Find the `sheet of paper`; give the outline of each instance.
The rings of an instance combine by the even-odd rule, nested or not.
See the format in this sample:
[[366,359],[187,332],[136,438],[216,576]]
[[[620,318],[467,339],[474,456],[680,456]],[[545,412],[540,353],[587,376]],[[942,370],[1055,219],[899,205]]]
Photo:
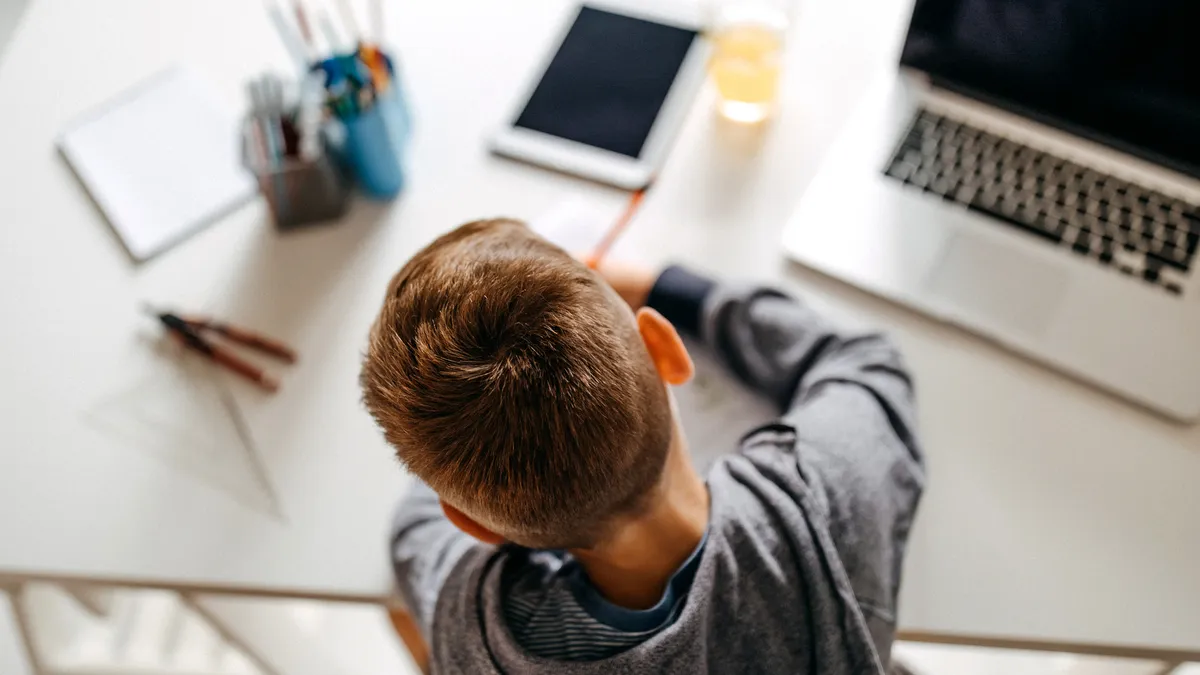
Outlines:
[[685,340],[697,371],[692,382],[673,389],[673,393],[690,452],[698,469],[704,472],[711,463],[723,455],[736,451],[740,441],[749,431],[777,417],[778,412],[768,400],[749,389],[727,370],[706,347],[693,340]]
[[[600,203],[580,197],[571,197],[558,202],[528,222],[531,229],[572,254],[581,255],[591,254],[619,219],[627,207],[626,201],[615,206],[610,200]],[[628,263],[639,263],[648,260],[643,244],[639,244],[639,229],[653,227],[653,224],[636,216],[608,251],[607,258]]]
[[596,247],[612,224],[605,214],[592,207],[581,199],[566,199],[554,205],[548,210],[529,221],[530,228],[551,242],[569,252],[576,254],[587,253]]
[[236,115],[222,106],[216,93],[199,75],[182,67],[159,75],[123,95],[65,131],[59,138],[58,147],[135,260],[142,261],[166,249],[253,196],[256,184],[240,163],[239,123]]
[[[696,341],[686,340],[687,346],[696,366],[696,374],[692,382],[672,390],[693,458],[702,470],[721,455],[735,451],[741,438],[752,429],[775,418],[779,414],[771,403],[748,389],[721,365],[707,347]],[[552,242],[571,252],[589,252],[603,236],[616,215],[608,214],[580,199],[569,199],[559,203],[529,222],[531,228]],[[620,250],[620,239],[612,255],[625,261],[636,260],[636,252]]]

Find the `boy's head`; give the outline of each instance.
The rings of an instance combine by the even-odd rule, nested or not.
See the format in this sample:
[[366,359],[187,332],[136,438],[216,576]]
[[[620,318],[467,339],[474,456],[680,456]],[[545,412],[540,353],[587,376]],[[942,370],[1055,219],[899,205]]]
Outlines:
[[539,548],[574,548],[594,545],[619,516],[636,514],[660,480],[675,426],[668,395],[630,309],[596,273],[514,220],[491,220],[469,223],[441,237],[417,254],[394,278],[370,338],[361,377],[367,407],[406,466],[454,508],[488,530],[516,543]]

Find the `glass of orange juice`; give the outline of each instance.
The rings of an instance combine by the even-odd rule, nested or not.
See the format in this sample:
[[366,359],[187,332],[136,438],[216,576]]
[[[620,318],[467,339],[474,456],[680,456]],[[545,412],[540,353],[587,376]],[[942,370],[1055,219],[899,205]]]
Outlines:
[[709,71],[719,96],[719,110],[727,119],[752,124],[766,119],[775,108],[783,57],[785,35],[791,19],[791,0],[711,0],[710,32],[713,48]]

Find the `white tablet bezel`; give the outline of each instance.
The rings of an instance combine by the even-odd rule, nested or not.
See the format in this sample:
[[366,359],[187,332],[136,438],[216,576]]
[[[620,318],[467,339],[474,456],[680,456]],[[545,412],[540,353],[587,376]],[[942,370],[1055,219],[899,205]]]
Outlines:
[[698,35],[684,59],[638,157],[631,157],[540,132],[514,126],[574,23],[576,12],[564,26],[519,97],[504,126],[491,138],[491,149],[495,153],[632,190],[647,187],[662,165],[705,80],[710,47],[703,33],[703,18],[699,5],[680,5],[656,2],[635,4],[613,0],[590,0],[579,5],[696,31]]

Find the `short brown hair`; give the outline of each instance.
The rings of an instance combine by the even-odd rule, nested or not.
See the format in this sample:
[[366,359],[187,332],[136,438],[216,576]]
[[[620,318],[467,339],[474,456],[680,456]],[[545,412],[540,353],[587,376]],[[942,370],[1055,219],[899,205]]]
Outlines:
[[517,220],[498,219],[468,223],[436,240],[408,262],[392,280],[381,312],[371,332],[361,376],[365,404],[406,466],[448,501],[520,545],[543,548],[592,546],[616,515],[636,510],[661,477],[673,429],[668,398],[627,306],[603,280],[564,251],[542,239]]

